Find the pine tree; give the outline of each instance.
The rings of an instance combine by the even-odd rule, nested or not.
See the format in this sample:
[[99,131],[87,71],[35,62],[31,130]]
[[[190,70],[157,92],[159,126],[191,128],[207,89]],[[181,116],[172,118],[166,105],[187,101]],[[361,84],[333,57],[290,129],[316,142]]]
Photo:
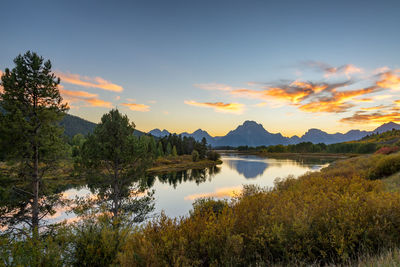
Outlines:
[[175,157],[177,156],[177,151],[176,146],[173,146],[172,151],[172,156]]
[[142,198],[138,198],[139,193],[143,193],[147,186],[145,172],[147,168],[151,165],[152,158],[148,151],[147,140],[142,138],[140,139],[133,135],[135,128],[134,123],[130,123],[128,117],[122,114],[117,110],[111,110],[110,112],[103,115],[100,122],[95,128],[93,134],[90,134],[83,146],[82,153],[82,166],[86,169],[89,187],[93,187],[98,194],[98,206],[105,206],[112,215],[113,221],[118,223],[127,218],[131,219],[135,222],[143,221],[148,212],[152,210],[152,194]]
[[170,142],[168,142],[166,149],[166,155],[169,156],[171,155],[172,151],[172,147]]
[[51,199],[44,197],[41,186],[43,182],[43,175],[60,157],[64,147],[61,137],[63,130],[58,124],[67,110],[67,105],[63,103],[58,87],[60,80],[52,73],[50,60],[45,61],[41,56],[29,51],[23,55],[17,56],[14,60],[15,66],[12,70],[6,69],[1,79],[1,84],[4,89],[0,96],[5,114],[1,116],[1,124],[0,135],[2,140],[3,150],[7,151],[6,160],[16,161],[20,163],[18,169],[20,181],[29,181],[29,185],[25,185],[24,189],[15,187],[13,188],[18,191],[18,195],[24,195],[26,200],[18,203],[11,212],[11,204],[8,211],[12,216],[1,214],[5,210],[0,210],[1,223],[17,224],[23,222],[29,225],[35,238],[39,235],[39,220],[52,210]]
[[159,142],[158,145],[157,152],[157,156],[159,157],[163,157],[164,155],[163,147],[161,142]]

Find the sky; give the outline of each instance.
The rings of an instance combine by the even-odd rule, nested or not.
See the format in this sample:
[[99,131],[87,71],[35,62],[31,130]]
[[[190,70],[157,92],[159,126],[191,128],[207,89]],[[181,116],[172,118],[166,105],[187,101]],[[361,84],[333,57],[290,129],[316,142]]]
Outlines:
[[183,1],[15,1],[1,2],[0,71],[14,66],[13,59],[29,50],[51,60],[54,72],[61,78],[60,92],[70,107],[69,113],[98,123],[102,115],[114,107],[127,114],[139,130],[148,131],[155,128],[166,129],[172,132],[192,132],[200,128],[215,136],[224,135],[247,120],[258,121],[271,133],[281,132],[284,136],[301,135],[311,128],[318,128],[330,133],[347,131],[351,129],[371,130],[386,122],[400,122],[400,1],[217,1]]

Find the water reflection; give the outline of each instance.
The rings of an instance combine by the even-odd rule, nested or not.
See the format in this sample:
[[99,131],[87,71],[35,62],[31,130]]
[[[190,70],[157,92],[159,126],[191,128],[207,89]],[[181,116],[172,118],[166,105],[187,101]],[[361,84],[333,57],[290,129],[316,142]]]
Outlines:
[[335,158],[306,157],[298,156],[294,156],[289,159],[287,158],[261,158],[257,156],[251,155],[242,155],[238,157],[237,155],[227,154],[224,158],[224,164],[228,166],[231,170],[235,170],[239,174],[243,176],[247,179],[254,179],[263,176],[268,169],[272,167],[281,167],[287,165],[293,166],[306,167],[312,170],[318,170],[322,167],[331,162],[335,160]]
[[260,161],[256,161],[236,160],[229,159],[224,162],[230,167],[230,168],[236,170],[239,174],[243,175],[246,179],[252,179],[263,175],[264,171],[268,168],[268,164],[265,162]]
[[[198,185],[201,183],[208,181],[211,181],[214,176],[218,174],[221,170],[221,168],[217,166],[203,169],[194,169],[175,172],[163,174],[157,176],[158,180],[162,183],[167,183],[175,189],[177,186],[179,184],[187,182],[194,182]],[[154,176],[149,178],[150,180],[154,181],[155,177]]]

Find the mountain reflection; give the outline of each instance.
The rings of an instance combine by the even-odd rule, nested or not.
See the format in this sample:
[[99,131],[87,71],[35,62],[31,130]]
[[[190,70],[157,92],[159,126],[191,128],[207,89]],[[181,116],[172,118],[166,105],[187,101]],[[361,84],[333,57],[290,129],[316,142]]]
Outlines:
[[268,164],[265,162],[259,161],[237,160],[228,159],[224,161],[230,168],[236,170],[239,174],[243,175],[246,179],[252,179],[262,175],[267,168],[268,168]]

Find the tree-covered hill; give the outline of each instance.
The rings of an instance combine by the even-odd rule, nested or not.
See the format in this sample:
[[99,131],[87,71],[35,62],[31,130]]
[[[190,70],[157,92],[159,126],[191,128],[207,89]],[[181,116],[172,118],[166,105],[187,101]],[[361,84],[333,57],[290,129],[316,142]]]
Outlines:
[[[64,127],[64,132],[68,137],[72,137],[77,134],[81,134],[86,135],[94,130],[96,123],[91,122],[74,115],[66,114],[60,123],[60,125]],[[140,136],[144,134],[143,131],[135,130],[133,135]]]

